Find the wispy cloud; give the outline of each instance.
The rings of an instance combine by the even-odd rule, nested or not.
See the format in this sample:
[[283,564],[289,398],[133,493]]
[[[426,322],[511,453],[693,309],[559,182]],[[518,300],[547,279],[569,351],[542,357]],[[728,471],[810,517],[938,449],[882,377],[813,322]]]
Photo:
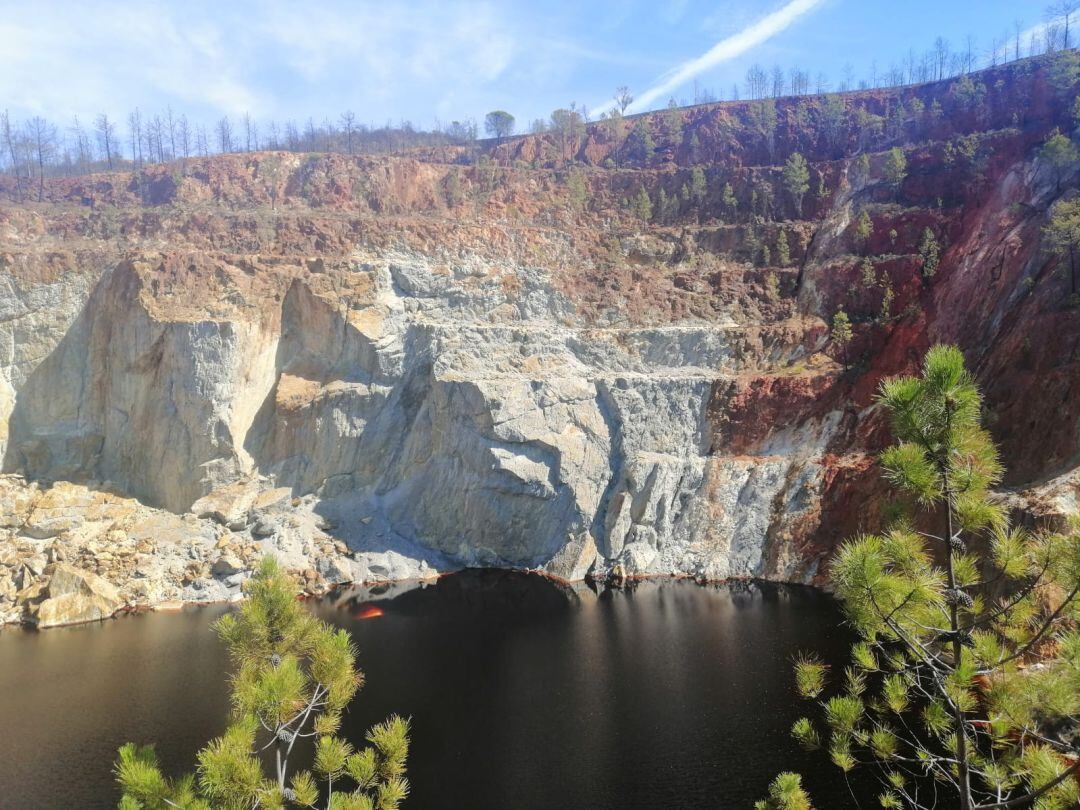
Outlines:
[[[630,112],[649,108],[657,99],[662,98],[702,73],[726,61],[734,59],[786,29],[800,18],[822,4],[826,0],[792,0],[780,9],[764,17],[735,34],[726,37],[700,56],[682,63],[669,71],[654,85],[639,95],[630,107]],[[591,111],[591,116],[597,116],[610,110],[614,102],[609,102]]]

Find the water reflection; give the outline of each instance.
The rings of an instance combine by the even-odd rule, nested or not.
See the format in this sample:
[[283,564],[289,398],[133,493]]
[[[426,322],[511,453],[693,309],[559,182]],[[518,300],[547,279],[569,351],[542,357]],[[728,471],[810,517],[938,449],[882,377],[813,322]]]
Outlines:
[[[849,806],[847,790],[818,756],[801,754],[787,733],[802,708],[792,698],[789,666],[796,649],[809,647],[836,661],[845,643],[833,601],[810,590],[752,583],[707,586],[675,581],[644,582],[619,592],[567,586],[536,576],[494,571],[468,571],[425,585],[415,583],[340,592],[312,606],[320,616],[352,632],[368,683],[345,719],[345,732],[356,741],[370,724],[395,711],[413,716],[414,730],[410,772],[415,791],[406,808],[750,807],[779,767],[802,769],[820,807]],[[168,615],[137,616],[86,629],[0,633],[0,784],[6,793],[3,807],[110,807],[116,801],[108,769],[117,746],[126,739],[158,740],[162,758],[174,772],[190,766],[197,747],[224,725],[226,657],[209,628],[219,608]]]

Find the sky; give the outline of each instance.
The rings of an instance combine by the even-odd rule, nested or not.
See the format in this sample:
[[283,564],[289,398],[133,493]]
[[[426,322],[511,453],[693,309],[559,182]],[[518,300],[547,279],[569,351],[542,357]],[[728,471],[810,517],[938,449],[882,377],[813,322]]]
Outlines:
[[691,102],[696,85],[727,99],[752,64],[794,66],[827,76],[834,90],[849,69],[857,79],[902,60],[910,47],[921,53],[940,35],[957,47],[970,35],[979,54],[986,54],[993,42],[1043,23],[1046,3],[1029,0],[782,0],[711,2],[704,0],[498,0],[309,0],[305,2],[229,0],[0,0],[0,106],[18,120],[39,114],[61,125],[76,116],[87,122],[102,110],[121,121],[135,106],[152,113],[170,108],[203,122],[249,114],[257,120],[334,120],[346,109],[368,124],[408,121],[423,129],[504,109],[516,116],[519,129],[572,101],[599,115],[610,105],[615,87],[627,86],[637,100],[631,111],[665,106],[669,98]]

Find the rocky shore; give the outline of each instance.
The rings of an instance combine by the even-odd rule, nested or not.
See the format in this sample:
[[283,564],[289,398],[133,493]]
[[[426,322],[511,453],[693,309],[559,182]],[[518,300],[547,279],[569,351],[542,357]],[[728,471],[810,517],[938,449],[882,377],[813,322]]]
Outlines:
[[199,501],[192,512],[180,515],[147,506],[99,487],[62,482],[48,486],[9,475],[0,478],[0,624],[24,623],[43,628],[100,620],[123,610],[236,600],[241,597],[242,586],[260,557],[271,553],[297,574],[306,593],[319,594],[340,583],[369,583],[432,578],[451,567],[446,561],[389,551],[352,550],[326,533],[325,521],[312,511],[313,499],[293,498],[287,489],[258,490],[256,486],[234,486]]

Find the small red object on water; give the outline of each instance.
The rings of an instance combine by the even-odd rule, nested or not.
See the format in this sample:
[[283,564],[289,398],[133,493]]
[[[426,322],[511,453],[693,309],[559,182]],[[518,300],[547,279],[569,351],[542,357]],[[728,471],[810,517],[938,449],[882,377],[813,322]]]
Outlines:
[[361,608],[354,616],[359,619],[371,619],[383,616],[384,614],[382,609],[374,605],[368,605]]

